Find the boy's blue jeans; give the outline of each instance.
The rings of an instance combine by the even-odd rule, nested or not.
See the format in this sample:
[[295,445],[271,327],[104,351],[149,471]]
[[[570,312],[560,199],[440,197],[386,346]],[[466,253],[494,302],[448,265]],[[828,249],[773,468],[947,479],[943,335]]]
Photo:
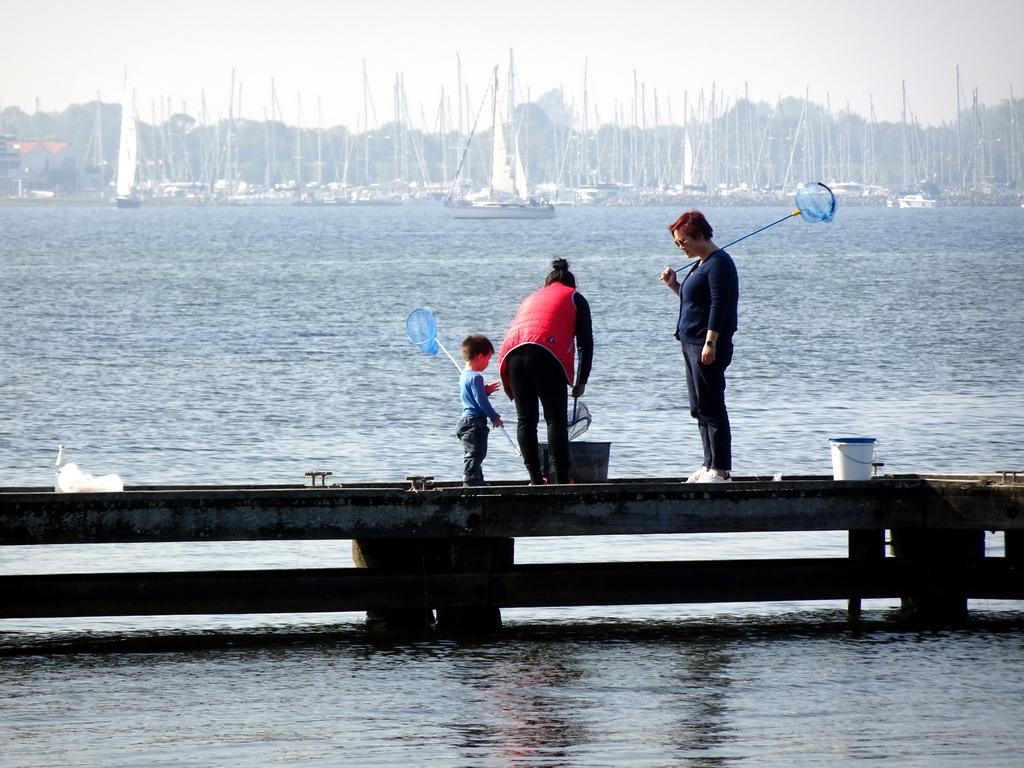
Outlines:
[[487,453],[487,446],[489,431],[486,417],[466,417],[459,420],[455,434],[462,442],[464,454],[463,461],[463,482],[468,485],[482,485],[484,481],[482,463]]

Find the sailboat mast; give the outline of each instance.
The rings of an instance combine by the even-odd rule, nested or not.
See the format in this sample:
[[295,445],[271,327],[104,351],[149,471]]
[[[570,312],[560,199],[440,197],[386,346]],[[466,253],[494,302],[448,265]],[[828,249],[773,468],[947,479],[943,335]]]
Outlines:
[[[498,141],[499,131],[503,137],[503,131],[498,122],[501,118],[498,112],[498,90],[499,86],[498,73],[498,68],[496,65],[493,72],[492,103],[492,147],[491,166],[488,187],[488,199],[493,201],[494,197],[495,167],[497,163],[503,161],[499,157],[499,146]],[[505,151],[502,146],[501,151]],[[500,143],[504,144],[504,140]]]
[[515,68],[513,50],[509,50],[508,96],[507,103],[509,115],[508,119],[510,138],[506,137],[506,161],[509,166],[509,171],[512,181],[512,193],[517,198],[525,198],[527,190],[526,174],[519,146],[519,128],[515,98]]
[[[93,161],[95,166],[102,171],[104,164],[104,159],[102,141],[102,105],[100,93],[101,92],[97,91],[96,103],[97,102],[95,122],[94,137],[95,146],[94,147]],[[106,179],[102,179],[104,183]]]
[[302,116],[301,93],[297,97],[296,143],[295,169],[296,175],[296,186],[297,192],[301,200],[302,188],[302,157],[301,138]]
[[909,171],[907,125],[906,104],[907,100],[906,95],[905,80],[901,81],[902,91],[902,104],[901,123],[902,129],[901,133],[902,141],[902,166],[903,170],[902,183],[908,183]]
[[277,131],[278,111],[276,90],[274,78],[271,78],[271,125],[270,154],[270,169],[268,170],[266,186],[270,189],[276,186],[276,182],[278,169],[276,153],[277,139]]
[[116,192],[115,202],[118,208],[138,208],[140,204],[136,187],[138,140],[136,119],[134,105],[134,93],[129,84],[127,70],[125,70],[121,117],[121,126],[118,151],[118,161],[115,188]]
[[961,131],[960,108],[961,103],[960,92],[961,84],[958,65],[955,65],[956,81],[956,129],[957,151],[957,176],[961,191],[965,186],[965,180],[963,176],[962,163]]
[[1014,100],[1013,87],[1010,85],[1009,94],[1009,108],[1008,145],[1010,152],[1010,181],[1016,188],[1020,189],[1021,175],[1020,159],[1018,137],[1018,121],[1016,115],[1016,104]]
[[588,87],[588,73],[589,59],[585,58],[584,65],[583,88],[582,141],[582,173],[578,175],[582,182],[587,185],[598,182],[596,178],[592,178],[591,167],[589,157],[589,149],[590,137],[588,123],[589,100]]

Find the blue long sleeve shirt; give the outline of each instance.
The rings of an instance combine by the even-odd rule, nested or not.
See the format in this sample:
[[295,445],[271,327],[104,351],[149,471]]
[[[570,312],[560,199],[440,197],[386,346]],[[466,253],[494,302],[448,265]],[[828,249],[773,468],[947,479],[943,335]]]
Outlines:
[[500,418],[500,414],[497,413],[490,403],[486,392],[484,378],[481,372],[468,369],[464,369],[460,378],[460,395],[462,407],[462,417],[488,417],[492,422]]
[[708,330],[712,330],[727,338],[734,334],[738,326],[739,279],[734,262],[726,251],[720,249],[710,254],[704,263],[693,269],[684,279],[680,287],[680,311],[677,326],[676,337],[687,343],[703,344]]

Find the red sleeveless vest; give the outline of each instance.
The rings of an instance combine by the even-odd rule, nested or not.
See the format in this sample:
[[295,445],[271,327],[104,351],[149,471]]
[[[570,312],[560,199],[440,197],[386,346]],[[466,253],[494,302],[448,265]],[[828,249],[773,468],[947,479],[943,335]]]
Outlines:
[[576,310],[572,296],[577,290],[556,282],[527,296],[522,303],[503,341],[499,355],[499,371],[505,393],[510,395],[506,359],[509,352],[525,344],[536,344],[550,351],[562,365],[568,386],[573,385],[575,346]]

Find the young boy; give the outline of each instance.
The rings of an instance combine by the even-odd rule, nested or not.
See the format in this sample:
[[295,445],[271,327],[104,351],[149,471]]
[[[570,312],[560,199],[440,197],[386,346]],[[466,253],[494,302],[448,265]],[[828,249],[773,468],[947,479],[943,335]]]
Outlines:
[[482,373],[488,366],[494,351],[492,343],[482,334],[469,335],[463,342],[461,349],[466,366],[460,377],[460,392],[463,416],[457,424],[456,435],[461,440],[464,451],[463,481],[465,486],[485,486],[482,468],[482,462],[486,455],[489,430],[487,424],[489,417],[494,427],[501,427],[504,422],[488,401],[488,396],[498,388],[499,383],[484,384]]

